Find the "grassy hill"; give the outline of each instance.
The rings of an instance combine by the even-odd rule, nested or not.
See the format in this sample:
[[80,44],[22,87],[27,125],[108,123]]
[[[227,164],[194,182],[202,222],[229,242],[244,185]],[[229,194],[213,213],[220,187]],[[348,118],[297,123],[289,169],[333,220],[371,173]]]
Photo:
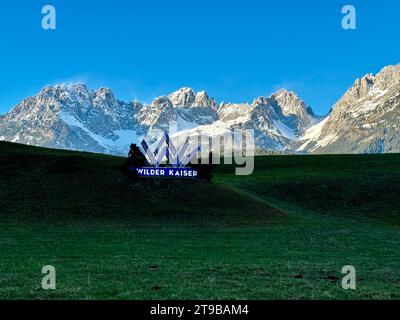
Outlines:
[[[130,181],[120,170],[124,158],[44,149],[0,142],[0,258],[0,298],[103,299],[242,299],[343,298],[347,299],[400,298],[400,260],[398,256],[400,241],[400,202],[399,197],[400,155],[354,156],[274,156],[257,158],[254,174],[248,177],[236,177],[232,166],[219,166],[213,182],[157,180]],[[341,268],[349,263],[357,268],[358,286],[356,291],[344,291],[341,287]],[[49,292],[41,289],[41,267],[50,264],[57,268],[57,290]]]

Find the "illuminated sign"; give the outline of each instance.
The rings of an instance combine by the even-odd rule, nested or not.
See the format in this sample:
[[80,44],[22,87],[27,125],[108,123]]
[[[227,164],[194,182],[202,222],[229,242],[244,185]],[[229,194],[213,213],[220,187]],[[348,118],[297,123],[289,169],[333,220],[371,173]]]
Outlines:
[[[133,165],[129,168],[129,172],[138,177],[181,178],[199,178],[199,174],[198,171],[187,166],[192,158],[196,156],[200,151],[200,147],[198,147],[193,150],[188,150],[189,146],[189,140],[187,139],[184,145],[179,149],[175,147],[168,134],[166,132],[158,142],[154,153],[150,148],[147,142],[144,139],[141,144],[145,152],[145,156],[149,165],[148,167],[141,167]],[[170,166],[160,166],[162,159],[167,159]]]
[[153,177],[186,178],[194,178],[198,177],[198,172],[191,168],[174,168],[164,167],[166,168],[160,167],[155,168],[147,167],[130,167],[130,171],[135,173],[141,177]]

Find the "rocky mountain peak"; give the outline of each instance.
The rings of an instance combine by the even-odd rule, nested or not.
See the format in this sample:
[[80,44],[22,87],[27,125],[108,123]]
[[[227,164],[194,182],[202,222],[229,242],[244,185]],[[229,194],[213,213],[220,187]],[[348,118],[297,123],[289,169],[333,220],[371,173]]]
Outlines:
[[214,110],[217,110],[217,106],[215,101],[211,98],[208,96],[207,92],[203,91],[197,93],[195,98],[194,105],[195,107],[206,108],[210,108]]
[[96,95],[97,97],[101,97],[107,99],[115,98],[113,93],[110,89],[105,87],[101,87],[96,91]]
[[376,83],[384,88],[389,87],[387,86],[398,85],[400,82],[400,64],[389,66],[388,66],[382,69],[375,77]]
[[88,89],[86,85],[82,84],[72,84],[70,85],[62,84],[51,86],[47,86],[43,89],[40,92],[37,97],[33,97],[39,104],[46,105],[53,104],[57,104],[61,107],[63,107],[65,103],[78,100],[81,101],[90,101],[92,92]]
[[[297,137],[303,135],[308,128],[317,122],[319,118],[314,113],[296,93],[283,89],[273,94],[269,97],[260,97],[254,100],[253,105],[256,109],[258,114],[263,114],[272,121],[278,122],[282,123],[289,128],[292,132],[291,134],[287,134],[286,136]],[[281,130],[288,131],[281,126]]]
[[105,87],[98,89],[95,93],[94,104],[95,106],[103,104],[106,104],[110,106],[118,104],[117,103],[117,101],[113,93],[109,88],[103,88]]
[[[285,90],[287,89],[283,89],[275,93],[270,96],[270,99],[276,102],[279,106],[282,112],[286,116],[295,115],[303,117],[309,113],[310,108],[308,108],[304,101],[295,93],[291,91]],[[311,111],[313,116],[315,114]]]
[[171,100],[168,97],[163,96],[156,98],[152,103],[152,107],[155,108],[162,110],[168,108],[172,108],[172,104]]
[[363,77],[358,79],[354,82],[354,84],[347,92],[344,97],[345,99],[354,100],[352,101],[357,100],[364,96],[368,94],[369,91],[373,88],[375,81],[375,76],[371,74],[368,74]]
[[189,107],[193,105],[195,101],[196,97],[196,94],[191,88],[185,87],[174,92],[168,96],[168,98],[172,103],[175,107]]
[[201,91],[197,93],[192,89],[187,87],[184,87],[174,92],[167,97],[171,102],[174,107],[183,108],[190,108],[194,107],[199,108],[208,108],[213,109],[215,112],[217,108],[216,102],[211,98],[209,96],[206,91]]
[[349,105],[360,99],[365,99],[378,94],[384,94],[385,91],[400,85],[400,64],[398,65],[388,66],[384,68],[378,73],[376,75],[372,74],[368,74],[361,78],[357,79],[354,83],[337,103],[334,109],[344,105]]

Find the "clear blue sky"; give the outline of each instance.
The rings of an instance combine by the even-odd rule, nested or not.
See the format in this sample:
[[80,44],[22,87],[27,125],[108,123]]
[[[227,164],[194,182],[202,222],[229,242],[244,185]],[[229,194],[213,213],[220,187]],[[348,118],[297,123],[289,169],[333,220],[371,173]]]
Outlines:
[[[400,2],[392,0],[369,1],[365,0],[340,1],[336,0],[157,0],[85,0],[5,0],[0,2],[0,113],[4,113],[25,97],[36,94],[44,85],[71,82],[84,82],[94,89],[100,86],[109,86],[120,99],[149,102],[156,96],[166,94],[183,86],[190,86],[197,90],[205,89],[219,102],[251,102],[255,97],[270,94],[275,90],[285,87],[295,91],[320,114],[325,114],[331,106],[358,77],[379,71],[383,66],[398,63],[400,59]],[[57,8],[57,31],[44,31],[41,27],[41,7],[51,3]],[[341,28],[341,7],[349,3],[357,8],[357,31],[346,31]]]

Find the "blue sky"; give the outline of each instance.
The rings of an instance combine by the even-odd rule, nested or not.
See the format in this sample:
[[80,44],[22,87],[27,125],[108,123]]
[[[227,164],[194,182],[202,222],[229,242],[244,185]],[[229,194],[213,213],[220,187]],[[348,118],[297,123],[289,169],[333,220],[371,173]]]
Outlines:
[[[101,86],[109,86],[120,99],[129,100],[136,99],[146,102],[184,86],[189,86],[197,90],[206,90],[219,102],[251,102],[256,96],[267,95],[282,87],[296,91],[318,114],[325,114],[332,105],[357,78],[367,73],[376,73],[384,66],[398,63],[400,54],[400,2],[391,0],[370,1],[366,0],[330,1],[312,0],[234,0],[112,0],[79,0],[6,0],[0,2],[0,113],[4,113],[25,97],[36,94],[44,85],[60,83],[84,82],[94,89]],[[57,8],[57,30],[47,32],[41,28],[41,7],[51,3]],[[346,31],[341,28],[341,8],[348,3],[357,8],[357,30]]]

